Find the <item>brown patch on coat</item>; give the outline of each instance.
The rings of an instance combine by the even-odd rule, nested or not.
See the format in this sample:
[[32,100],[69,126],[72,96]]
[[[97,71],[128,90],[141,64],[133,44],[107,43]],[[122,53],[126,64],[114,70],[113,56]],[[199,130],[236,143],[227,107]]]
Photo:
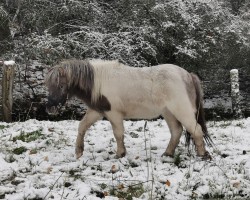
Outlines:
[[110,111],[111,109],[111,105],[108,99],[104,95],[100,95],[98,99],[94,102],[91,101],[91,95],[92,91],[90,90],[83,90],[77,87],[75,88],[73,88],[69,89],[70,93],[70,96],[75,96],[84,101],[88,107],[92,109],[102,113],[106,111]]

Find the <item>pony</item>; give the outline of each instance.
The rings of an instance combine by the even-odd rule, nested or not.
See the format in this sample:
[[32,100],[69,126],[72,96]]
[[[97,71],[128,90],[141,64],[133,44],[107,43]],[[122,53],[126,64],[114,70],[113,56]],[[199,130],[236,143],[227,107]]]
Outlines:
[[211,145],[212,141],[208,133],[205,121],[203,105],[203,94],[200,81],[197,75],[188,72],[184,69],[178,66],[171,64],[165,64],[149,67],[144,67],[140,68],[127,66],[117,61],[99,60],[95,59],[91,60],[81,60],[71,59],[60,62],[49,70],[46,77],[45,82],[49,92],[48,101],[46,107],[48,114],[57,114],[59,105],[65,104],[66,100],[74,96],[82,100],[88,107],[86,112],[79,124],[75,150],[76,158],[80,158],[83,154],[84,146],[84,137],[86,132],[91,125],[104,117],[110,121],[117,144],[117,150],[116,155],[118,159],[126,155],[126,149],[124,143],[124,129],[123,120],[130,119],[153,119],[162,116],[167,123],[171,134],[169,143],[165,151],[162,155],[173,157],[183,131],[184,127],[188,136],[187,141],[193,140],[197,151],[197,155],[205,159],[211,159],[210,154],[206,151],[205,142]]

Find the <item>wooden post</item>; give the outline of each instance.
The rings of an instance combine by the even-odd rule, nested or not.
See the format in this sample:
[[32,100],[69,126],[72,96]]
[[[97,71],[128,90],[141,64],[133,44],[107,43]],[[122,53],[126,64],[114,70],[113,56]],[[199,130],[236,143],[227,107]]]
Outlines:
[[3,62],[3,68],[2,89],[2,102],[3,116],[3,120],[6,122],[11,122],[12,120],[12,114],[13,96],[13,88],[15,69],[14,70],[15,64],[15,62],[13,61],[7,61]]
[[231,85],[231,92],[232,106],[233,114],[235,118],[242,118],[243,116],[242,112],[240,108],[240,96],[239,83],[239,79],[238,70],[237,69],[233,69],[230,71]]

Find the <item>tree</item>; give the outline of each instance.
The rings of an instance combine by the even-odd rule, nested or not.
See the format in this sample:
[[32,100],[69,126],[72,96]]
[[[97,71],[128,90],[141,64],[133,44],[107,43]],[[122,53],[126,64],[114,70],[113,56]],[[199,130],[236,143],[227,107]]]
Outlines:
[[1,55],[10,49],[11,45],[11,35],[9,27],[9,21],[7,12],[0,6],[0,55]]

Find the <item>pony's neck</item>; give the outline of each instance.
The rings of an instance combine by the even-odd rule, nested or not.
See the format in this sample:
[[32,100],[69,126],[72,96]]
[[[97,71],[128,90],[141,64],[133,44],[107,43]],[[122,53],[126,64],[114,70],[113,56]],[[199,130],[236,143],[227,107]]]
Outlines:
[[111,111],[111,105],[109,101],[105,96],[101,95],[99,96],[98,100],[93,102],[91,99],[91,92],[90,90],[88,91],[83,90],[78,87],[73,87],[68,91],[70,91],[69,95],[70,97],[75,96],[80,99],[83,100],[86,105],[90,108],[99,112]]
[[80,99],[84,101],[88,106],[91,104],[91,91],[88,91],[84,90],[77,86],[74,86],[70,88],[69,91],[69,96],[71,97],[75,96]]

